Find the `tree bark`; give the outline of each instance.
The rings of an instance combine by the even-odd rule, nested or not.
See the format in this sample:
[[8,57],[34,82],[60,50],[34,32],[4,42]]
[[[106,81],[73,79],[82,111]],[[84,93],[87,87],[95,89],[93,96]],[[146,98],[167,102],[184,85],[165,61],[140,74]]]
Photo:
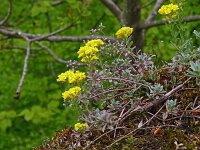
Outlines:
[[144,29],[142,29],[140,28],[141,22],[141,1],[139,0],[125,0],[125,7],[123,11],[122,20],[122,24],[125,26],[133,27],[134,29],[134,31],[132,35],[132,40],[134,44],[133,46],[136,46],[136,51],[141,50],[143,49],[144,41]]

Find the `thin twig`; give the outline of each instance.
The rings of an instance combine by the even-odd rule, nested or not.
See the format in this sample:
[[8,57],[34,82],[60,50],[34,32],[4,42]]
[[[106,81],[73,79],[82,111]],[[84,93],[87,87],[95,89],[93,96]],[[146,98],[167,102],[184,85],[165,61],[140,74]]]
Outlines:
[[146,8],[152,4],[155,0],[150,0],[152,1],[149,1],[145,4],[141,6],[142,10],[144,8]]
[[[120,115],[119,120],[118,118],[118,123],[119,121],[121,125],[122,121],[123,119],[124,121],[124,116],[125,116],[130,113],[131,110],[133,110],[133,108],[131,108],[124,113],[125,114]],[[131,92],[134,94],[134,92],[135,92],[141,88],[141,85],[139,86],[138,87],[134,89],[135,90]]]
[[67,61],[60,58],[55,55],[51,49],[37,41],[34,42],[43,49],[47,51],[50,56],[56,61],[60,63],[66,64],[72,66],[84,66],[86,65],[81,63],[75,62],[77,63],[73,62]]
[[160,98],[148,103],[147,104],[143,106],[139,106],[132,111],[138,111],[142,112],[150,110],[153,106],[155,107],[163,103],[171,96],[176,92],[180,90],[191,78],[191,77],[189,78],[183,83],[179,85],[170,91]]
[[192,107],[193,109],[195,106],[197,101],[200,96],[197,96],[194,101]]
[[132,108],[127,111],[122,117],[121,122],[122,122],[131,115],[135,112],[139,112],[138,111],[141,113],[145,111],[147,111],[151,109],[153,107],[159,106],[158,105],[163,103],[171,96],[176,92],[182,88],[191,78],[190,78],[188,79],[182,84],[181,84],[175,88],[170,91],[160,98],[148,103],[143,106],[137,106],[136,108]]
[[[101,80],[112,80],[123,81],[129,83],[129,84],[132,83],[139,85],[143,85],[142,86],[150,88],[149,86],[142,83],[138,82],[128,79],[122,78],[112,77],[106,78],[108,77],[99,77],[101,78],[96,79],[100,81]],[[87,77],[90,79],[91,79],[91,77]]]
[[102,3],[113,13],[120,23],[121,21],[121,15],[122,13],[120,9],[117,5],[118,4],[116,4],[111,0],[101,0]]
[[[115,129],[111,129],[113,130],[110,130],[101,135],[94,140],[89,143],[89,145],[88,145],[82,149],[86,150],[84,149],[86,149],[98,140],[102,138],[102,137],[115,130]],[[117,129],[123,129],[125,127],[118,127]]]
[[153,10],[152,11],[147,18],[146,22],[148,23],[152,22],[157,13],[158,10],[165,0],[157,0],[155,5],[154,6]]
[[107,147],[104,149],[108,149],[109,148],[118,142],[122,140],[135,132],[143,127],[147,124],[151,122],[152,119],[156,116],[157,116],[158,113],[162,110],[165,105],[165,103],[152,117],[139,127],[133,130],[127,134],[119,138],[110,144],[111,145],[105,146]]
[[135,88],[135,85],[134,87],[124,88],[120,88],[116,89],[118,88],[114,89],[109,89],[107,90],[97,94],[91,97],[88,97],[91,99],[99,96],[102,95],[106,94],[117,91],[121,91],[130,90]]
[[9,0],[9,4],[7,14],[0,22],[0,26],[4,25],[8,20],[11,15],[12,11],[12,0]]
[[26,55],[24,60],[24,64],[21,78],[16,91],[16,95],[15,98],[18,99],[19,99],[22,86],[23,86],[24,80],[27,73],[28,67],[28,63],[30,55],[31,46],[31,42],[27,37],[23,37],[26,39],[27,43]]
[[180,117],[180,121],[182,119],[185,113],[186,113],[188,108],[192,103],[191,102],[185,107],[184,111],[183,111],[181,116]]
[[42,48],[42,49],[46,50],[51,57],[56,61],[60,63],[62,63],[66,64],[69,62],[67,61],[57,57],[53,52],[51,49],[37,41],[35,41],[35,45],[36,44]]
[[37,37],[33,39],[30,40],[32,41],[39,41],[43,39],[45,39],[59,33],[64,31],[68,29],[74,25],[73,23],[68,25],[67,25],[62,28],[59,29],[46,35],[43,35],[39,37]]
[[65,0],[56,0],[51,3],[52,6],[56,6],[61,4],[67,1]]
[[[149,23],[146,23],[140,26],[139,25],[139,29],[148,29],[152,27],[163,25],[164,25],[169,22],[167,21],[169,20],[160,20],[156,21],[153,21]],[[183,18],[182,22],[192,22],[199,21],[200,19],[200,15],[196,15],[192,16],[188,16]],[[175,20],[173,21],[171,22],[173,22],[177,21]]]
[[114,132],[114,139],[116,135],[116,130],[118,126],[119,121],[121,118],[125,110],[127,104],[128,106],[129,103],[129,101],[126,105],[125,103],[125,106],[122,107],[124,107],[121,112],[117,121]]

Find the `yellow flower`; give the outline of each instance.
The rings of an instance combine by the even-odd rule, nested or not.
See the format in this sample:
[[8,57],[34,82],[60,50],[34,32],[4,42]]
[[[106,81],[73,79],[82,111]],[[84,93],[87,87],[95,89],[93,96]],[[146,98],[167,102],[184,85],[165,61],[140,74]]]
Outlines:
[[72,88],[70,88],[67,92],[66,90],[63,94],[62,92],[62,96],[65,100],[68,99],[72,99],[78,96],[78,94],[81,90],[81,88],[77,86]]
[[158,13],[160,13],[162,15],[171,15],[172,18],[176,17],[176,14],[179,9],[179,6],[175,4],[171,4],[173,3],[167,5],[163,5],[158,11]]
[[87,62],[87,58],[85,57],[84,56],[81,60],[81,62]]
[[95,39],[97,40],[92,40],[88,41],[85,45],[87,46],[94,47],[98,47],[104,44],[104,42],[100,39]]
[[89,49],[91,48],[87,46],[83,46],[85,47],[80,47],[79,51],[77,52],[78,54],[78,58],[83,57],[85,57],[85,52]]
[[86,77],[85,73],[84,72],[76,71],[75,73],[75,77],[73,78],[75,78],[77,82],[79,82],[85,79]]
[[116,33],[117,38],[121,39],[125,37],[127,37],[131,35],[133,31],[133,28],[127,27],[123,27],[119,29]]
[[100,50],[96,47],[103,45],[105,43],[102,40],[98,39],[96,40],[92,40],[87,42],[85,46],[81,47],[80,48],[78,52],[77,51],[78,57],[78,58],[82,58],[81,61],[83,62],[87,62],[95,60],[99,59],[98,58],[96,55],[99,51]]
[[82,47],[80,47],[79,51],[76,53],[80,54],[78,56],[78,58],[82,57],[91,56],[98,52],[99,52],[98,48],[94,47],[86,46]]
[[93,56],[92,56],[91,60],[98,60],[99,58],[95,55]]
[[85,79],[86,77],[85,73],[77,71],[74,73],[73,71],[73,74],[69,75],[68,78],[68,82],[71,83],[75,83],[76,81],[76,83],[80,82],[80,81]]
[[58,77],[57,81],[65,82],[68,81],[70,83],[75,83],[76,82],[77,83],[85,79],[86,77],[85,73],[78,71],[74,72],[73,70],[69,70],[64,73],[60,73],[62,74],[58,75]]
[[78,131],[82,131],[88,128],[88,124],[86,123],[76,123],[74,127],[75,130]]
[[60,73],[62,74],[58,75],[58,77],[57,81],[60,82],[65,82],[67,77],[65,73]]
[[82,57],[81,61],[84,62],[86,62],[91,60],[95,60],[97,59],[92,59],[97,55],[95,54],[99,52],[99,49],[95,47],[89,46],[83,46],[85,47],[80,47],[79,51],[77,52],[78,54],[78,58]]

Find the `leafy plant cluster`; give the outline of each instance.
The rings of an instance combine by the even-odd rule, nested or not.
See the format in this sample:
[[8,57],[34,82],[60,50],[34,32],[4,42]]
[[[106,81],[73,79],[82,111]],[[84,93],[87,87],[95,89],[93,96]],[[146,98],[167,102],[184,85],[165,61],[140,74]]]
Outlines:
[[[200,131],[198,127],[199,125],[199,84],[200,80],[199,75],[199,47],[193,47],[191,44],[188,48],[178,49],[178,54],[174,57],[172,62],[168,63],[161,67],[156,66],[153,60],[155,56],[140,52],[135,53],[135,47],[132,47],[131,39],[125,36],[122,40],[110,41],[100,47],[101,50],[98,55],[99,60],[87,63],[87,80],[82,87],[82,92],[79,97],[65,102],[68,107],[78,103],[79,107],[83,110],[83,114],[79,119],[80,122],[88,123],[89,127],[80,132],[73,129],[65,129],[57,133],[57,135],[36,149],[115,149],[126,149],[132,145],[135,149],[140,148],[141,144],[150,142],[149,147],[155,148],[154,142],[160,138],[160,142],[157,146],[170,149],[177,148],[178,146],[188,148],[200,148],[200,141],[194,138],[199,136]],[[191,134],[192,139],[188,136],[179,139],[179,136],[168,130],[171,128],[178,132],[182,135],[189,130],[193,130]],[[173,143],[170,138],[165,141],[162,140],[163,136],[173,136]],[[198,31],[194,31],[199,41]],[[192,144],[187,144],[191,140]],[[150,136],[154,136],[153,140]]]

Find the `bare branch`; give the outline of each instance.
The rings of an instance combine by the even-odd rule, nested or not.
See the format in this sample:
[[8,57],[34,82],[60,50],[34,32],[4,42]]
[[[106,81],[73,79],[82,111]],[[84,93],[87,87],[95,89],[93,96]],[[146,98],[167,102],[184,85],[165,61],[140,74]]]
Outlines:
[[120,23],[121,21],[121,15],[122,13],[119,7],[111,0],[101,0],[102,3],[113,13],[118,20]]
[[[28,49],[26,47],[18,46],[2,46],[2,48],[0,48],[0,50],[3,49],[11,49],[9,50],[16,49],[23,50],[23,51]],[[31,48],[31,52],[32,50],[36,51],[43,50],[40,48]]]
[[26,56],[25,56],[23,69],[20,81],[17,88],[16,93],[15,99],[19,99],[22,86],[23,86],[24,80],[27,73],[28,67],[28,63],[30,55],[31,43],[31,42],[27,37],[23,37],[26,39],[27,43]]
[[46,35],[41,35],[43,36],[36,37],[30,40],[33,41],[38,41],[49,37],[64,31],[65,30],[66,30],[73,26],[74,24],[73,23],[68,25],[67,25],[62,28],[59,29],[53,32]]
[[157,13],[158,10],[162,4],[165,0],[157,0],[157,1],[152,11],[149,15],[146,21],[148,23],[152,22],[154,18]]
[[66,64],[69,66],[85,66],[85,64],[76,62],[75,61],[73,62],[64,60],[56,56],[51,49],[41,43],[37,41],[34,42],[43,49],[47,51],[50,56],[57,62],[61,63]]
[[35,34],[26,33],[22,32],[13,30],[2,28],[0,28],[0,34],[10,37],[15,38],[22,38],[21,34],[22,35],[28,37],[29,39],[40,38],[38,37],[43,37],[43,38],[38,39],[42,41],[59,42],[64,42],[68,41],[75,42],[83,42],[85,40],[98,39],[96,38],[101,39],[105,41],[113,41],[117,40],[111,37],[101,36],[53,36],[45,37],[43,36],[45,35]]
[[[164,25],[169,22],[167,21],[169,20],[161,20],[157,21],[153,21],[149,23],[145,23],[145,24],[140,26],[139,28],[142,29],[146,29],[157,26]],[[192,16],[188,16],[182,19],[184,20],[181,22],[190,22],[199,21],[200,19],[200,15],[196,15]]]
[[65,0],[54,0],[51,5],[54,6],[60,5],[61,4],[67,1]]
[[51,49],[44,45],[39,42],[35,41],[35,43],[43,49],[47,51],[49,55],[51,55],[52,58],[56,61],[60,63],[62,63],[67,64],[68,62],[67,61],[57,57],[53,52]]
[[1,22],[0,20],[0,26],[4,25],[7,21],[11,15],[12,11],[12,0],[9,0],[9,4],[7,14],[2,20]]
[[143,106],[139,106],[133,110],[133,112],[136,111],[144,112],[145,111],[149,111],[152,107],[156,107],[164,102],[166,102],[168,98],[178,91],[182,88],[183,88],[183,87],[187,82],[188,84],[188,82],[191,78],[191,77],[189,78],[184,82],[173,89],[158,99],[153,100],[153,101],[148,103]]
[[155,0],[150,0],[152,1],[149,1],[145,4],[141,6],[142,10],[144,8],[146,8],[152,4]]

